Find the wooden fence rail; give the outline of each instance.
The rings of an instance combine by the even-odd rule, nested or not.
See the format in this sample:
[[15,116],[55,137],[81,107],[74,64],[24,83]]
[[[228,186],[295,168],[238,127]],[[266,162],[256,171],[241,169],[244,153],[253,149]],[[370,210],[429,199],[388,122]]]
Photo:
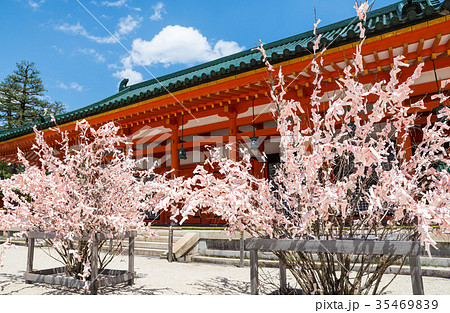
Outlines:
[[[250,250],[250,272],[251,294],[258,295],[258,251],[297,251],[317,253],[319,252],[326,253],[346,253],[358,255],[366,254],[367,255],[408,255],[410,262],[412,287],[414,295],[423,295],[424,293],[420,260],[421,248],[419,242],[413,241],[392,241],[388,240],[382,241],[356,239],[350,240],[305,240],[283,239],[264,239],[250,238],[245,241],[245,250]],[[286,289],[286,266],[280,259],[280,290]]]
[[[53,274],[63,274],[66,269],[62,267],[40,270],[33,270],[35,239],[51,239],[55,238],[55,233],[35,232],[31,232],[27,233],[28,241],[27,269],[25,275],[25,281],[28,285],[33,282],[40,282],[78,288],[83,288],[87,285],[92,294],[97,294],[98,288],[102,286],[109,286],[124,282],[128,282],[129,286],[133,284],[135,275],[134,270],[134,254],[135,238],[137,235],[137,231],[130,231],[123,234],[114,236],[114,239],[121,239],[128,238],[129,245],[128,248],[128,271],[124,270],[116,270],[104,269],[99,277],[98,260],[98,242],[109,238],[100,232],[92,235],[92,249],[90,262],[91,264],[91,281],[87,282],[69,277],[59,276]],[[81,238],[75,238],[75,240],[81,240],[85,241],[89,240],[91,236],[86,236]]]

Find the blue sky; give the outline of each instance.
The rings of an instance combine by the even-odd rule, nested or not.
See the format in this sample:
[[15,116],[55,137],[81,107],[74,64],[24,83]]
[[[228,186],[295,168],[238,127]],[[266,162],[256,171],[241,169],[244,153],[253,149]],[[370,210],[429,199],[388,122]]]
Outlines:
[[[91,104],[117,92],[120,80],[124,77],[130,78],[130,83],[151,79],[151,75],[142,68],[139,63],[144,64],[151,73],[157,77],[245,49],[253,48],[260,39],[267,43],[313,29],[315,6],[317,17],[322,21],[319,27],[354,16],[354,0],[286,0],[280,1],[230,0],[226,1],[208,0],[168,0],[164,1],[140,0],[3,0],[0,15],[0,80],[14,71],[16,62],[23,60],[35,62],[47,89],[46,96],[50,101],[58,100],[64,102],[69,111]],[[391,0],[375,0],[373,8],[382,7],[397,1]],[[106,30],[89,14],[88,9],[123,45],[118,44]],[[130,57],[124,47],[135,55],[139,61]]]

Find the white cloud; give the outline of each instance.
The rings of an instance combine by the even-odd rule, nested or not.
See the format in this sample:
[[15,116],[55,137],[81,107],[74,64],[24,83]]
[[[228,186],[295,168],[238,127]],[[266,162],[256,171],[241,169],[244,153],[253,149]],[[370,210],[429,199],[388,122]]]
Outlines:
[[120,68],[122,68],[116,64],[108,64],[107,67],[108,65],[108,69],[116,70]]
[[239,46],[235,41],[229,41],[219,40],[214,46],[197,30],[191,27],[184,27],[177,25],[172,25],[166,27],[149,41],[138,38],[133,41],[132,46],[132,54],[140,61],[138,62],[129,56],[123,58],[122,61],[124,68],[131,68],[135,65],[144,64],[142,65],[161,64],[168,66],[178,64],[192,65],[198,63],[202,63],[241,51],[246,48]]
[[136,11],[140,11],[142,10],[138,7],[132,7],[127,4],[128,0],[120,0],[116,1],[102,1],[102,3],[100,3],[104,6],[111,7],[118,7],[116,8],[125,7]]
[[74,25],[72,25],[65,23],[65,24],[57,26],[56,27],[57,30],[62,31],[67,33],[71,33],[75,35],[80,35],[84,37],[94,41],[98,43],[115,43],[115,39],[110,36],[106,37],[93,36],[86,31],[83,26],[78,23]]
[[127,0],[120,0],[116,1],[103,1],[102,4],[103,5],[110,7],[120,7],[126,4]]
[[246,48],[244,46],[240,47],[237,43],[233,41],[230,41],[218,40],[214,47],[214,54],[218,57],[216,58],[229,55],[242,51]]
[[58,82],[60,83],[56,86],[59,88],[67,90],[71,89],[75,90],[79,92],[82,92],[84,89],[84,87],[78,83],[76,82],[72,82],[68,85],[62,82]]
[[52,45],[51,48],[55,50],[60,54],[64,54],[64,50],[61,48],[55,45]]
[[123,69],[123,70],[115,72],[113,75],[115,77],[120,79],[121,80],[125,78],[128,78],[129,80],[128,85],[130,85],[138,83],[143,81],[143,77],[141,73],[138,72],[131,69]]
[[134,29],[139,28],[142,20],[143,19],[139,17],[135,18],[130,15],[129,15],[125,18],[126,17],[122,18],[119,19],[118,28],[118,34],[122,35],[126,35],[132,32]]
[[28,5],[32,7],[33,9],[37,9],[47,1],[45,0],[36,1],[34,0],[28,0]]
[[90,48],[84,48],[82,49],[78,49],[78,52],[82,54],[88,55],[92,55],[94,58],[96,62],[100,63],[104,63],[106,60],[104,56],[96,51],[95,49]]
[[150,18],[150,19],[155,21],[158,20],[162,20],[162,13],[166,13],[165,8],[164,10],[164,5],[162,2],[158,2],[155,6],[151,7],[154,9],[154,13]]
[[133,41],[131,55],[125,56],[121,59],[122,66],[118,66],[113,64],[108,65],[109,68],[115,70],[113,76],[120,79],[129,78],[129,85],[143,81],[143,75],[138,72],[133,68],[142,65],[147,66],[155,64],[161,64],[166,67],[177,64],[192,65],[209,61],[241,51],[246,48],[233,41],[220,40],[213,44],[197,30],[191,27],[184,27],[177,25],[172,25],[164,28],[149,41],[138,38]]
[[[65,23],[66,24],[56,26],[55,29],[63,32],[82,36],[100,44],[111,44],[117,41],[111,36],[96,36],[92,35],[79,23],[75,24],[71,24]],[[142,17],[134,17],[130,15],[126,17],[120,18],[117,27],[117,31],[114,32],[114,37],[119,40],[120,40],[122,36],[128,35],[130,33],[134,30],[140,27],[142,21]]]

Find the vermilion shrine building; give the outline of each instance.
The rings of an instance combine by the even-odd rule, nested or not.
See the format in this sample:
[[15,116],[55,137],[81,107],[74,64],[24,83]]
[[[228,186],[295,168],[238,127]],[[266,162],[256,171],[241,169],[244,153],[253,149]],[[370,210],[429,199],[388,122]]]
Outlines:
[[[118,93],[81,109],[56,116],[57,123],[66,131],[74,131],[76,120],[85,119],[94,127],[112,121],[119,125],[123,134],[128,135],[133,144],[135,158],[148,157],[159,164],[158,171],[174,170],[172,175],[190,176],[197,163],[203,162],[206,145],[236,143],[250,150],[250,137],[258,137],[259,149],[250,151],[254,154],[253,167],[255,175],[269,178],[274,165],[279,159],[279,134],[272,114],[268,83],[268,74],[258,51],[247,50],[242,52],[152,80],[129,86],[123,82]],[[359,77],[359,81],[368,84],[383,80],[388,80],[394,57],[403,54],[410,67],[403,70],[401,80],[410,76],[419,62],[425,62],[423,74],[413,86],[412,101],[424,98],[426,109],[417,109],[422,117],[417,120],[416,127],[408,132],[411,149],[406,151],[410,156],[413,152],[415,143],[421,140],[421,125],[426,123],[427,116],[440,105],[438,100],[431,100],[431,96],[438,92],[441,80],[450,78],[450,0],[421,0],[397,2],[369,13],[366,24],[366,38],[362,51],[366,70]],[[295,99],[303,103],[308,102],[312,92],[314,76],[309,69],[312,58],[312,45],[315,38],[312,30],[307,32],[265,45],[266,52],[275,68],[282,67],[287,83],[287,99]],[[326,47],[322,69],[325,110],[327,96],[338,89],[335,81],[342,75],[344,67],[350,64],[359,40],[358,18],[351,18],[318,29],[317,33],[322,35],[321,48]],[[24,127],[0,132],[0,160],[13,163],[17,162],[17,148],[21,149],[31,161],[35,161],[31,148],[34,138],[32,127]],[[211,215],[201,214],[189,219],[186,224],[208,225],[220,223],[219,219]],[[50,120],[37,126],[44,130],[46,139],[51,142],[57,139],[55,133],[47,130],[54,124]],[[169,217],[163,212],[155,224],[169,224]],[[263,151],[268,157],[265,167],[260,156]],[[234,149],[230,154],[230,158],[240,158]],[[179,158],[185,148],[186,158]],[[307,122],[309,117],[305,114],[302,118]],[[149,166],[144,162],[143,167]]]

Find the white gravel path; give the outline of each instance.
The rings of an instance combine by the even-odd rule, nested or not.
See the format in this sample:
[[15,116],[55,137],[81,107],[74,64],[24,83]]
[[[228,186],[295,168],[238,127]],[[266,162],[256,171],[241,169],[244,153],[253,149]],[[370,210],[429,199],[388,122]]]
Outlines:
[[[242,268],[234,266],[197,263],[182,263],[178,262],[168,263],[167,260],[142,256],[135,256],[135,270],[138,276],[133,286],[123,285],[119,288],[105,288],[99,290],[99,294],[123,295],[233,295],[250,294],[250,276],[248,267]],[[6,251],[4,267],[0,268],[0,295],[66,295],[83,294],[82,290],[38,283],[30,284],[24,284],[24,272],[26,267],[27,248],[20,246],[11,248]],[[423,277],[425,294],[431,295],[450,295],[450,279],[430,277]],[[386,294],[391,295],[412,295],[410,276],[398,276],[388,288]],[[37,248],[35,254],[34,269],[43,269],[61,265],[44,253],[43,249]],[[107,268],[120,269],[127,269],[127,257],[119,257]],[[262,271],[267,275],[271,276],[276,284],[277,269],[266,268]],[[275,290],[275,285],[266,284],[263,293]],[[385,279],[390,279],[392,275],[385,275]]]

